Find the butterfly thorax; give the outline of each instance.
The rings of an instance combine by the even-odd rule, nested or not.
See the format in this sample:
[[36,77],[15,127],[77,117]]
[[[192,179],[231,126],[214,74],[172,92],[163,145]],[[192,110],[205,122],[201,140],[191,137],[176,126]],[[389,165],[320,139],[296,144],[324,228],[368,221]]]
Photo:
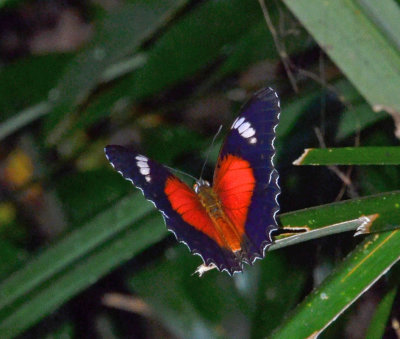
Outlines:
[[223,214],[222,205],[218,197],[212,188],[207,185],[198,185],[196,194],[197,193],[199,197],[199,199],[201,203],[205,208],[209,215],[220,216]]
[[201,180],[194,185],[194,189],[202,205],[211,219],[213,223],[215,230],[219,237],[221,242],[224,246],[226,248],[234,252],[240,251],[242,239],[234,224],[230,219],[225,212],[222,204],[216,193],[207,181]]

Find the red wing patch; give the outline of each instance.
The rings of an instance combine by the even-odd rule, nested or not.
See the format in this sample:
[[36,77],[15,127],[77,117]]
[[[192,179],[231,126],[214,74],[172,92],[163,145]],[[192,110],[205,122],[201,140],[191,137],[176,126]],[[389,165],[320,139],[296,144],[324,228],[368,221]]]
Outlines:
[[252,169],[249,162],[237,156],[230,154],[228,154],[219,161],[214,177],[214,190],[218,195],[222,203],[224,211],[229,218],[236,227],[241,237],[245,232],[245,224],[249,207],[255,186],[256,182]]
[[164,190],[167,197],[170,202],[173,209],[181,216],[184,221],[196,229],[202,232],[217,242],[219,246],[223,246],[223,242],[216,231],[211,219],[202,205],[197,195],[184,183],[177,178],[171,176],[166,181],[165,188]]

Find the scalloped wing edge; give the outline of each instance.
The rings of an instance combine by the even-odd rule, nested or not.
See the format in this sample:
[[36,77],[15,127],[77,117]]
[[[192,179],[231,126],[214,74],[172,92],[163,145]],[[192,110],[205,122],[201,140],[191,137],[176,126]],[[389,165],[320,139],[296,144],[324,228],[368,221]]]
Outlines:
[[271,211],[273,214],[274,225],[268,225],[272,226],[267,235],[268,238],[261,243],[258,253],[255,253],[250,257],[251,265],[258,259],[262,259],[264,258],[268,248],[272,245],[273,241],[272,237],[272,233],[279,228],[277,220],[277,215],[280,210],[280,206],[278,201],[278,197],[281,193],[281,189],[279,183],[279,174],[276,168],[274,163],[274,159],[276,156],[276,149],[275,145],[276,135],[276,129],[279,123],[281,111],[280,99],[277,92],[271,87],[267,87],[260,90],[253,94],[253,97],[259,98],[267,92],[271,92],[275,97],[277,101],[276,104],[278,108],[278,112],[276,117],[277,121],[273,128],[274,134],[275,134],[271,142],[271,146],[274,152],[271,157],[271,162],[273,169],[270,174],[270,183],[276,181],[272,184],[276,187],[276,192],[274,198],[276,203],[276,207]]

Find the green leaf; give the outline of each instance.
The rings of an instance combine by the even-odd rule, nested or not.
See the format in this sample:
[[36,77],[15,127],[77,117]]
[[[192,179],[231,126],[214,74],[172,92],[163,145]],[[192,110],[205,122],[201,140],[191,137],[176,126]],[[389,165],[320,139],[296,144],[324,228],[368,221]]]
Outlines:
[[172,164],[175,159],[184,154],[190,154],[203,147],[207,147],[209,143],[205,144],[200,135],[194,131],[190,130],[186,128],[170,126],[166,129],[164,125],[156,128],[146,129],[142,135],[146,145],[146,153],[149,157],[157,159],[159,162],[167,164]]
[[78,54],[68,67],[54,92],[53,110],[47,121],[48,128],[51,132],[48,136],[48,142],[55,143],[70,123],[70,113],[80,104],[85,101],[93,88],[99,84],[102,75],[109,66],[120,61],[125,57],[135,52],[143,41],[151,36],[166,20],[170,15],[184,4],[185,0],[171,0],[166,2],[156,1],[146,2],[138,2],[134,4],[122,6],[105,17],[94,39],[85,50]]
[[367,195],[377,194],[380,192],[388,191],[394,187],[400,187],[400,170],[399,166],[383,166],[385,167],[377,166],[365,166],[357,169],[357,177],[359,182],[359,186],[362,194],[369,194]]
[[[256,338],[261,337],[274,328],[287,310],[295,304],[304,287],[306,276],[300,269],[292,268],[290,272],[287,271],[289,264],[282,252],[270,253],[267,259],[245,270],[244,274],[239,274],[232,277],[212,271],[200,279],[192,274],[196,266],[200,262],[199,258],[189,255],[183,245],[178,248],[169,249],[163,259],[137,273],[130,279],[132,292],[139,295],[149,306],[153,316],[163,323],[170,331],[183,338],[197,338],[236,337],[238,328],[248,329],[251,325],[252,336]],[[296,287],[292,286],[291,281],[296,281]],[[282,299],[286,300],[284,304],[280,303]],[[275,310],[271,316],[271,309]]]
[[221,0],[202,3],[194,10],[174,25],[171,29],[158,39],[153,48],[149,51],[146,65],[132,75],[132,87],[130,91],[134,99],[141,99],[191,77],[210,66],[220,57],[228,53],[230,47],[255,24],[263,20],[262,15],[256,2],[247,0]]
[[70,54],[52,54],[43,56],[29,58],[20,60],[11,64],[0,71],[0,111],[2,112],[0,126],[0,140],[6,137],[20,128],[50,112],[52,106],[47,101],[49,95],[49,91],[56,85],[59,75],[74,56]]
[[400,225],[400,191],[385,193],[361,198],[343,201],[282,214],[278,217],[284,227],[307,227],[311,229],[315,229],[345,221],[356,219],[365,216],[377,214],[376,218],[368,228],[369,232],[379,232],[385,230],[394,229]]
[[[105,169],[98,169],[90,171],[77,173],[67,174],[63,176],[57,181],[56,186],[57,193],[63,205],[65,213],[68,215],[70,223],[74,226],[78,226],[83,222],[94,216],[98,212],[103,210],[119,199],[123,196],[128,194],[132,189],[120,175]],[[85,208],[80,207],[85,206]]]
[[[0,285],[0,333],[2,337],[8,337],[18,333],[32,325],[85,288],[92,284],[105,274],[151,244],[163,238],[167,232],[158,212],[154,210],[151,204],[144,204],[144,198],[138,193],[123,200],[97,216],[68,236],[27,263],[25,267],[15,273]],[[394,192],[383,195],[339,203],[307,210],[286,214],[281,217],[283,224],[305,225],[304,220],[309,220],[310,227],[333,224],[343,218],[352,219],[364,215],[374,213],[382,213],[373,223],[379,226],[386,227],[388,223],[399,225],[399,192]],[[143,222],[141,218],[151,212],[152,216],[148,222]],[[133,223],[139,225],[132,229],[128,228]],[[186,257],[195,259],[186,250]],[[191,271],[195,265],[191,265]]]
[[391,42],[400,50],[400,39],[398,33],[400,30],[400,23],[398,19],[398,15],[400,14],[399,3],[396,4],[394,1],[381,1],[377,2],[373,0],[363,0],[358,2],[366,14]]
[[374,112],[369,104],[361,97],[359,93],[349,81],[345,79],[342,79],[332,84],[337,91],[339,98],[345,106],[345,110],[341,114],[339,124],[337,128],[336,140],[340,141],[351,136],[352,134],[359,133],[377,122],[388,118],[388,115],[382,112]]
[[13,272],[25,262],[28,257],[28,253],[23,249],[17,247],[9,241],[4,239],[0,239],[0,259],[1,257],[0,266],[0,278],[5,278],[9,274]]
[[[220,280],[226,282],[226,291],[231,291],[229,299],[235,298],[233,287],[229,281],[229,277],[225,275],[221,276],[211,275],[204,280],[197,277],[192,274],[195,268],[201,262],[198,257],[190,256],[187,250],[182,245],[177,248],[172,249],[167,252],[168,257],[137,273],[131,279],[130,285],[133,291],[139,294],[151,306],[151,310],[154,316],[159,320],[172,332],[183,338],[212,338],[216,337],[215,319],[220,319],[224,312],[221,312],[220,307],[224,307],[223,297],[229,293],[223,292],[219,296],[220,289],[209,290],[207,287],[212,280],[216,285]],[[199,308],[194,301],[197,298],[202,299],[203,303],[207,303],[208,311],[212,317],[203,317]],[[205,293],[202,297],[200,293]]]
[[58,328],[52,330],[52,332],[47,334],[44,338],[45,339],[61,339],[59,338],[66,339],[72,339],[76,337],[76,335],[74,327],[72,323],[68,322],[69,323],[63,323],[57,327]]
[[387,114],[374,112],[371,108],[369,104],[365,103],[361,103],[343,112],[339,123],[338,130],[336,137],[337,140],[345,139],[346,138],[357,132],[359,132],[381,120],[388,118]]
[[304,153],[299,158],[292,163],[295,165],[400,165],[400,147],[390,146],[384,147],[353,147],[337,148],[315,149],[311,148],[305,149]]
[[288,137],[293,130],[296,126],[296,124],[301,116],[306,110],[314,101],[319,99],[318,93],[312,92],[303,95],[299,98],[294,99],[289,102],[282,102],[282,112],[280,116],[279,123],[276,130],[277,136],[278,137],[277,142],[280,143],[282,138]]
[[13,274],[10,278],[4,281],[0,286],[0,314],[3,312],[5,307],[43,283],[55,275],[66,269],[69,265],[82,257],[111,238],[148,213],[151,209],[152,204],[145,204],[144,199],[140,196],[140,192],[122,200],[117,204],[111,208],[100,214],[88,222],[82,227],[69,235],[54,246],[49,248],[32,260],[28,262],[26,266]]
[[[167,231],[160,221],[160,216],[152,217],[137,221],[139,225],[131,228],[126,228],[104,243],[98,246],[78,261],[71,261],[60,271],[42,284],[25,295],[9,307],[0,309],[0,332],[1,338],[11,338],[25,330],[56,309],[72,297],[119,265],[125,262],[144,249],[160,240]],[[107,226],[115,225],[110,222]]]
[[[336,95],[337,99],[342,101],[346,108],[343,112],[340,112],[340,119],[337,131],[336,139],[341,140],[348,137],[357,132],[361,132],[366,128],[383,119],[388,118],[388,114],[374,112],[369,104],[363,99],[355,88],[344,78],[334,82],[328,89],[334,88],[334,92],[330,91],[328,93]],[[302,91],[301,97],[287,98],[281,103],[282,107],[282,111],[279,124],[277,128],[278,144],[292,133],[294,128],[299,127],[296,124],[303,115],[306,116],[321,99],[321,88],[312,88],[307,91]]]
[[5,138],[13,133],[19,129],[27,125],[43,116],[47,114],[51,111],[51,104],[45,101],[44,101],[19,112],[9,119],[6,120],[0,124],[0,140]]
[[223,78],[223,77],[243,69],[258,61],[262,60],[266,58],[273,60],[277,57],[277,53],[274,47],[272,37],[266,26],[264,21],[259,21],[248,30],[236,43],[232,48],[232,50],[230,54],[218,70],[217,72],[218,78]]
[[400,258],[400,230],[390,232],[386,232],[367,237],[320,286],[316,289],[297,307],[293,313],[270,338],[307,338],[313,336],[317,336],[353,303],[397,262]]
[[[368,227],[372,224],[376,217],[376,214],[371,216],[364,216],[356,219],[334,224],[321,227],[320,228],[299,233],[276,240],[268,249],[268,251],[273,251],[285,247],[297,244],[303,242],[319,238],[326,236],[349,231],[356,231],[355,235],[366,233],[370,233]],[[294,229],[289,226],[285,229],[289,230]],[[298,228],[294,227],[296,229]]]
[[384,336],[386,325],[389,319],[391,311],[397,292],[398,288],[394,287],[387,293],[379,303],[376,309],[372,318],[365,337],[367,339],[383,338]]
[[[347,77],[375,110],[385,110],[400,111],[400,103],[397,89],[400,88],[400,79],[399,75],[400,63],[400,56],[399,49],[393,42],[393,35],[398,39],[398,32],[392,35],[386,30],[381,29],[382,25],[388,28],[387,22],[397,22],[392,29],[398,26],[398,19],[400,15],[400,9],[393,0],[371,1],[367,2],[352,0],[323,1],[315,0],[284,0],[284,2],[316,40],[329,56],[340,68]],[[386,15],[383,19],[378,12],[384,11]]]
[[115,84],[115,85],[100,92],[100,94],[93,97],[79,116],[76,116],[76,120],[71,123],[67,130],[63,132],[63,137],[67,138],[74,133],[84,130],[100,120],[100,119],[108,117],[113,115],[115,111],[122,115],[129,110],[130,106],[129,107],[130,100],[127,89],[128,89],[130,85],[128,79],[122,79]]
[[18,111],[30,105],[36,104],[47,99],[49,91],[56,85],[60,73],[64,71],[66,66],[70,62],[74,55],[72,54],[48,54],[50,55],[39,56],[21,59],[8,65],[0,69],[0,99],[1,123]]
[[247,298],[249,303],[249,308],[255,306],[251,316],[251,333],[250,337],[255,339],[269,337],[270,333],[274,329],[280,324],[287,313],[297,305],[299,299],[304,291],[307,279],[307,275],[305,270],[295,266],[285,256],[283,252],[273,252],[268,254],[266,259],[260,263],[258,263],[246,272],[247,275],[256,276],[254,287],[250,285],[245,286],[249,292],[255,290],[254,299]]
[[[48,114],[52,111],[53,103],[47,99],[58,93],[55,89],[49,92],[47,91],[42,99],[42,101],[18,112],[14,114],[8,119],[0,123],[0,141],[19,129]],[[104,101],[109,101],[109,98],[100,97],[98,102],[93,103],[91,107],[88,108],[83,117],[80,117],[77,123],[78,127],[85,127],[88,123],[95,121],[100,117],[108,115],[110,110],[111,105],[115,103],[122,95],[118,90],[113,88],[113,92],[110,96],[114,95],[112,102],[108,106],[104,107]],[[110,81],[131,71],[140,66],[144,62],[144,58],[140,54],[128,60],[124,60],[119,63],[114,64],[105,69],[105,70],[100,76],[100,81]],[[39,68],[40,69],[45,68],[52,72],[52,76],[59,75],[59,71],[55,70],[48,66]],[[14,100],[14,95],[10,96],[6,90],[7,100],[3,100],[5,106],[11,102],[10,97]],[[29,104],[33,104],[32,103],[29,99]],[[6,107],[5,110],[11,109]],[[113,93],[117,91],[117,95]],[[21,103],[18,99],[18,103],[21,104]],[[17,108],[12,108],[13,110]]]
[[[217,78],[220,79],[223,77],[245,69],[260,61],[265,64],[270,63],[270,72],[273,72],[278,54],[271,34],[264,20],[252,25],[248,32],[244,35],[236,42],[226,60],[217,71]],[[286,47],[286,52],[290,55],[303,52],[311,46],[304,43],[306,32],[300,27],[296,27],[296,35],[290,34],[282,38]],[[273,21],[278,22],[282,13],[271,2],[270,14]],[[267,73],[264,77],[268,77]]]

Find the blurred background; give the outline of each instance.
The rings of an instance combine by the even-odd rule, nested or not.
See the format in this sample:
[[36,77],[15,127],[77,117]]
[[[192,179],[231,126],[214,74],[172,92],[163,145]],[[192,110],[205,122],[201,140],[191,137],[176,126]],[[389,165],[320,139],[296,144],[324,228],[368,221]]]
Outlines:
[[[160,215],[131,184],[115,173],[105,159],[103,149],[106,144],[126,144],[160,162],[198,176],[214,135],[221,124],[225,127],[212,150],[205,177],[211,179],[217,154],[224,135],[243,103],[258,89],[269,85],[279,92],[282,107],[281,122],[277,131],[277,155],[275,162],[280,174],[282,193],[279,198],[282,213],[323,204],[396,190],[400,188],[400,170],[398,166],[343,167],[298,167],[291,165],[307,147],[399,146],[396,129],[400,123],[396,112],[374,112],[369,99],[352,76],[352,64],[343,70],[328,55],[332,46],[316,42],[289,1],[273,0],[260,3],[254,0],[206,1],[168,0],[4,1],[0,2],[0,278],[5,281],[0,293],[0,337],[37,338],[264,338],[290,318],[294,309],[313,289],[318,286],[360,241],[348,233],[315,240],[269,253],[266,258],[232,278],[225,273],[210,272],[200,279],[192,274],[201,261],[166,231]],[[385,302],[379,337],[399,338],[399,301],[395,296],[400,276],[398,263],[327,329],[320,338],[366,338],[376,310]],[[380,27],[385,14],[374,21],[374,2],[352,0],[350,6],[360,6],[358,14],[388,38],[399,59],[398,20],[388,17],[386,31]],[[313,7],[326,38],[333,31],[332,22],[337,19],[337,41],[345,41],[339,28],[347,20],[327,7]],[[363,40],[342,49],[356,60],[364,51],[363,43],[376,39],[366,34]],[[395,8],[394,15],[399,12],[399,1],[384,1]],[[376,87],[383,91],[393,89],[376,81]],[[364,67],[380,72],[378,62]],[[392,82],[400,84],[400,69]]]

